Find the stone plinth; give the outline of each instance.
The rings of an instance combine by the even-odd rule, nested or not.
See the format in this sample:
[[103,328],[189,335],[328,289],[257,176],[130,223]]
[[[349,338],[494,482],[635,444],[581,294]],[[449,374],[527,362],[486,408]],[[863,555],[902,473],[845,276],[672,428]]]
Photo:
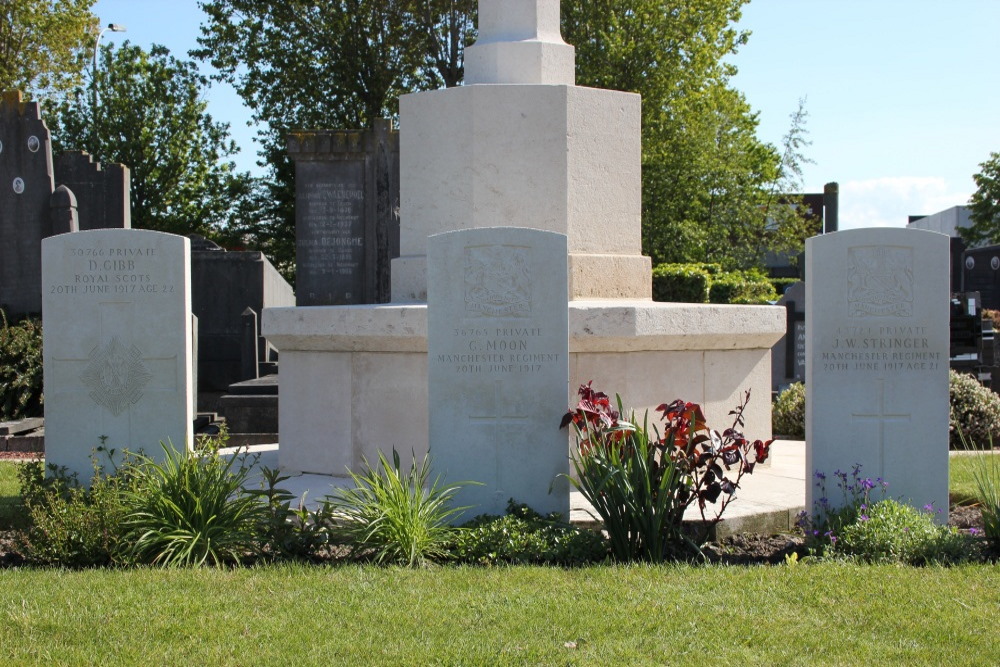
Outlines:
[[[427,309],[425,305],[387,305],[379,306],[284,308],[264,310],[262,332],[281,351],[280,395],[280,463],[282,470],[344,475],[347,468],[358,469],[362,456],[375,461],[379,448],[388,454],[395,446],[406,466],[411,450],[422,458],[428,447],[427,352]],[[711,425],[721,430],[730,424],[728,414],[749,387],[754,392],[747,411],[745,433],[752,438],[770,438],[770,349],[784,332],[784,311],[777,307],[658,303],[641,300],[609,302],[599,300],[569,302],[569,385],[566,406],[574,403],[577,386],[591,380],[604,391],[621,393],[624,403],[640,411],[680,397],[704,405]],[[554,414],[552,424],[557,427],[562,414]]]
[[650,261],[641,251],[641,166],[640,97],[634,94],[564,85],[477,85],[406,95],[400,99],[401,131],[401,202],[400,257],[392,262],[392,302],[425,302],[427,236],[454,230],[484,227],[519,226],[567,234],[569,258],[569,295],[571,299],[651,298]]

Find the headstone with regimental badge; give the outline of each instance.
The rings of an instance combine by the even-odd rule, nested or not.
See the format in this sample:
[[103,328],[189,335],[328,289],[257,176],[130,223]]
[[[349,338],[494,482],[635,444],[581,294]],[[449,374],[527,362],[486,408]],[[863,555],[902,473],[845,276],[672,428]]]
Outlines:
[[568,367],[566,236],[557,233],[521,228],[500,227],[449,232],[428,238],[428,347],[430,456],[435,470],[449,483],[475,480],[483,485],[462,487],[455,504],[473,506],[465,513],[467,518],[481,513],[504,514],[510,497],[543,513],[556,512],[569,517],[567,433],[557,427],[567,399]]
[[814,476],[818,472],[826,476],[825,497],[836,507],[846,501],[834,478],[835,471],[849,472],[859,464],[861,478],[883,478],[889,485],[887,495],[920,508],[932,503],[940,520],[946,520],[948,508],[949,340],[949,240],[944,234],[912,229],[873,228],[836,232],[807,240],[806,321],[807,348],[806,371],[807,509],[821,498]]
[[91,450],[100,445],[117,450],[141,450],[158,459],[163,453],[158,443],[170,441],[176,449],[191,448],[193,438],[192,323],[190,281],[190,241],[184,237],[154,231],[121,229],[84,231],[49,237],[42,242],[46,461],[78,473],[82,482],[91,478]]

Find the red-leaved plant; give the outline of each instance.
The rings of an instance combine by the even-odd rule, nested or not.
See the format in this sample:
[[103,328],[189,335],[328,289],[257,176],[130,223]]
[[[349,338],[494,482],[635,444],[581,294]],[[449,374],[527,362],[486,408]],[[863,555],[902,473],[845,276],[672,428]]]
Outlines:
[[701,406],[678,399],[655,409],[661,416],[663,435],[644,418],[642,426],[637,426],[634,413],[629,420],[623,420],[620,396],[615,409],[606,393],[595,391],[589,383],[580,387],[578,404],[563,417],[561,428],[573,424],[579,446],[572,459],[578,478],[569,480],[588,500],[602,520],[611,540],[613,554],[617,560],[647,560],[658,562],[671,555],[700,554],[700,548],[682,530],[684,511],[696,501],[703,521],[717,522],[735,495],[744,474],[751,474],[755,465],[767,459],[771,441],[750,441],[742,435],[743,414],[750,397],[748,390],[742,402],[732,411],[733,425],[721,433],[708,427]]

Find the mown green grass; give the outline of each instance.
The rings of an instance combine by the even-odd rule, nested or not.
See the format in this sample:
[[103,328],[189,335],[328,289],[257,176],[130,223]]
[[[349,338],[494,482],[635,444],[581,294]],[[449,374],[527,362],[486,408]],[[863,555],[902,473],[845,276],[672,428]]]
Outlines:
[[19,464],[8,461],[0,461],[0,530],[23,525],[24,517],[24,509],[20,497],[20,485],[17,472]]
[[1000,456],[1000,453],[970,453],[950,457],[950,475],[949,490],[952,504],[973,504],[979,500],[979,491],[974,476],[974,471],[978,465],[982,465],[984,457]]
[[421,570],[367,567],[278,566],[240,570],[0,571],[0,661],[9,664],[566,664],[865,664],[1000,664],[1000,645],[991,629],[1000,624],[1000,568],[991,565],[947,568],[874,567],[826,563],[776,567],[606,566],[572,570],[539,567],[489,568],[450,567]]

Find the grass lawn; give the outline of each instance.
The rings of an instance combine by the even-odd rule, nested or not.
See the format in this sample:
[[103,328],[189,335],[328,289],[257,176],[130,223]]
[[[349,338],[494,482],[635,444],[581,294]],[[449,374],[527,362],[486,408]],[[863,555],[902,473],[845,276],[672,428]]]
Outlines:
[[983,457],[993,457],[1000,456],[1000,453],[971,453],[950,457],[950,464],[949,469],[950,473],[949,490],[952,503],[963,504],[975,502],[978,496],[978,491],[973,474],[976,467],[982,464]]
[[[0,570],[0,664],[594,664],[858,664],[862,663],[975,665],[1000,664],[1000,646],[994,629],[1000,626],[1000,565],[980,565],[949,568],[800,563],[778,567],[600,566],[577,569],[440,567],[417,571],[366,566],[279,565],[235,570],[68,570],[50,569]],[[952,458],[952,492],[972,491],[967,464]],[[0,498],[17,496],[12,464],[0,462]]]
[[1000,568],[992,566],[946,568],[868,567],[827,564],[786,567],[721,568],[680,566],[605,566],[573,570],[533,567],[487,569],[448,567],[419,571],[366,567],[277,566],[242,570],[0,571],[0,662],[11,664],[381,664],[722,664],[738,661],[747,664],[1000,664],[1000,646],[994,630],[1000,623]]

